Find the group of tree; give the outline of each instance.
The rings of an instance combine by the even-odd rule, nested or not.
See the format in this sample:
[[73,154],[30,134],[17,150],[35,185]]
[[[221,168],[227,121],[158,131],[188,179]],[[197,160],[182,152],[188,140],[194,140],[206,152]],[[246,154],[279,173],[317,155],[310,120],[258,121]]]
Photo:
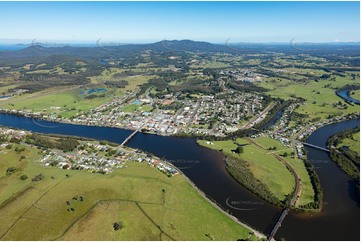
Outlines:
[[124,88],[129,84],[128,81],[124,80],[120,80],[116,81],[107,81],[103,83],[108,87],[123,88]]
[[31,134],[25,139],[25,143],[31,144],[40,147],[48,149],[50,148],[50,149],[54,148],[59,149],[65,152],[74,151],[72,150],[76,149],[79,144],[79,142],[75,139],[71,137],[67,137],[56,139],[36,134]]
[[360,176],[360,158],[359,153],[352,150],[348,147],[344,146],[337,148],[342,142],[345,138],[354,139],[353,135],[360,132],[359,126],[358,128],[347,129],[339,132],[335,134],[328,139],[327,144],[330,150],[330,156],[333,161],[335,161],[338,166],[351,177],[354,179],[359,180]]
[[299,207],[299,209],[311,209],[318,210],[322,208],[323,196],[323,192],[321,186],[320,181],[315,171],[313,166],[310,162],[306,161],[304,161],[306,169],[310,178],[311,182],[314,192],[314,197],[313,202],[308,203]]
[[262,181],[254,177],[247,164],[247,161],[232,157],[227,157],[226,162],[226,168],[227,170],[233,178],[249,190],[253,192],[261,198],[270,203],[277,206],[283,207],[287,206],[287,199],[281,201],[277,198],[275,196]]
[[244,152],[244,150],[243,146],[238,146],[234,151],[235,153],[240,154]]
[[32,181],[35,182],[40,181],[44,179],[44,175],[41,173],[37,175],[35,175],[32,179]]

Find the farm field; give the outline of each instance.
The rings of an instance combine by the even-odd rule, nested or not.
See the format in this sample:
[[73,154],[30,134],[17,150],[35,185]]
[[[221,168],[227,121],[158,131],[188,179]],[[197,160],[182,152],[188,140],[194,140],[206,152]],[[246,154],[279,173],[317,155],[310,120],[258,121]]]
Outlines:
[[228,67],[231,65],[215,60],[210,61],[206,60],[206,61],[199,63],[191,65],[191,68],[197,69],[198,68],[223,68]]
[[33,94],[28,95],[24,95],[16,97],[0,102],[0,105],[5,108],[11,109],[22,110],[32,110],[35,112],[44,112],[48,114],[55,113],[63,117],[69,118],[79,112],[86,111],[90,109],[94,108],[100,105],[105,102],[110,101],[114,96],[110,93],[106,94],[104,97],[102,96],[96,98],[90,99],[85,98],[85,95],[81,94],[84,88],[71,88],[71,89],[55,91],[45,91],[37,95]]
[[[117,68],[110,68],[103,71],[100,75],[96,76],[90,77],[91,84],[81,86],[55,87],[50,86],[41,91],[33,93],[24,93],[20,95],[16,95],[8,99],[0,100],[0,107],[5,109],[26,110],[30,110],[34,112],[43,112],[47,114],[55,114],[65,118],[70,118],[82,112],[88,111],[109,101],[116,97],[120,98],[147,82],[151,79],[156,77],[156,75],[137,75],[127,76],[119,78],[113,75],[120,74],[125,70]],[[110,81],[114,81],[115,84],[117,80],[123,80],[129,83],[123,88],[107,87],[103,82]],[[1,95],[7,95],[9,94],[8,90],[17,87],[17,85],[7,85],[0,88]],[[106,91],[92,93],[87,94],[89,90],[92,90],[103,89]],[[149,107],[145,107],[145,111],[150,109]],[[89,98],[90,94],[94,96]]]
[[286,100],[298,97],[306,99],[305,104],[300,106],[296,111],[299,113],[310,115],[304,121],[309,121],[313,119],[319,118],[322,120],[327,119],[329,115],[344,115],[359,111],[359,106],[356,105],[352,106],[347,104],[347,109],[339,109],[331,105],[337,102],[345,103],[342,98],[338,97],[335,93],[335,88],[338,88],[348,84],[358,84],[359,80],[353,80],[349,77],[339,77],[337,76],[335,81],[324,80],[312,81],[305,83],[298,83],[283,79],[271,81],[271,79],[258,84],[259,85],[270,90],[266,92],[273,97],[278,97]]
[[[37,149],[29,146],[25,146],[25,151],[18,155],[14,150],[18,145],[14,145],[11,149],[2,149],[0,159],[0,215],[2,219],[2,225],[0,229],[0,240],[171,240],[220,240],[257,239],[252,233],[226,216],[211,205],[180,175],[169,178],[159,171],[143,163],[127,162],[127,167],[106,175],[93,173],[40,166],[36,161],[40,156]],[[6,169],[11,166],[17,168],[17,172],[10,175],[5,175]],[[35,182],[30,179],[41,173],[45,176],[43,180]],[[112,226],[117,221],[125,227],[115,231]],[[27,175],[29,179],[23,180],[19,179],[21,175]],[[27,156],[21,160],[22,155]]]
[[355,99],[358,100],[360,100],[360,90],[354,90],[350,92],[350,96]]

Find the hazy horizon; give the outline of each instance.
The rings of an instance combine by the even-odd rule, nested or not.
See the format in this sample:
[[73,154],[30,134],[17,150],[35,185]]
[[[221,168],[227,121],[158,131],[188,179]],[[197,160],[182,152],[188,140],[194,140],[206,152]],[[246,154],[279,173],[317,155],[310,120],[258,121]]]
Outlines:
[[0,45],[24,45],[28,46],[35,45],[49,45],[49,47],[59,47],[69,45],[92,45],[97,46],[99,43],[104,46],[108,43],[110,45],[116,45],[139,44],[151,44],[164,41],[184,41],[186,40],[198,42],[205,42],[213,44],[225,45],[230,44],[266,44],[288,44],[292,43],[297,44],[305,43],[310,44],[360,44],[360,41],[333,41],[325,42],[301,41],[297,41],[297,39],[292,39],[289,41],[280,42],[272,41],[258,42],[236,41],[232,42],[228,39],[223,42],[218,42],[202,40],[186,39],[172,39],[150,40],[133,40],[125,41],[121,40],[101,41],[101,39],[95,40],[58,40],[46,39],[42,40],[34,39],[0,39]]
[[0,31],[0,35],[3,39],[51,41],[68,42],[93,42],[100,39],[104,42],[137,43],[148,43],[160,41],[166,39],[189,39],[214,43],[224,43],[227,39],[229,43],[266,43],[270,42],[283,43],[290,42],[293,38],[297,42],[312,42],[316,43],[337,42],[360,42],[359,2],[0,2],[0,21],[4,23]]

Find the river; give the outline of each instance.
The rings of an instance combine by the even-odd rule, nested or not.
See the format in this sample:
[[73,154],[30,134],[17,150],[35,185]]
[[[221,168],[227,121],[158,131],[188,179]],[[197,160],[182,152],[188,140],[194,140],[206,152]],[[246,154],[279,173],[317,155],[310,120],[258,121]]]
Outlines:
[[[184,173],[198,188],[239,219],[265,234],[269,234],[276,220],[282,209],[267,204],[235,181],[228,173],[225,168],[224,157],[220,152],[211,150],[197,145],[195,138],[168,137],[149,134],[138,133],[127,145],[131,147],[147,151],[159,157],[165,158],[181,169]],[[320,179],[324,194],[324,209],[321,213],[311,214],[290,213],[286,218],[275,238],[279,239],[284,238],[288,240],[359,240],[359,195],[355,193],[353,181],[333,163],[326,152],[307,147],[308,159],[317,165],[316,171]],[[96,127],[68,124],[61,124],[38,120],[6,114],[0,114],[0,125],[8,126],[40,133],[68,135],[91,138],[99,140],[107,140],[112,142],[121,143],[132,131],[114,128]],[[317,130],[309,137],[308,142],[317,145],[324,146],[328,137],[339,130],[356,126],[360,121],[356,119],[326,126]]]
[[337,91],[336,94],[340,97],[349,102],[353,103],[357,105],[360,105],[360,101],[351,97],[349,96],[351,95],[349,95],[352,90],[349,90],[345,89],[343,90]]

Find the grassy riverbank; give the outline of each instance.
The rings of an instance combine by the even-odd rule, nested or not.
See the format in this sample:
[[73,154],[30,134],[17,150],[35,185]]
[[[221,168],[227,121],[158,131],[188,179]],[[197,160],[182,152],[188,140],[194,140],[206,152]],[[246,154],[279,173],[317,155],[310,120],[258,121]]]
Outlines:
[[359,151],[360,143],[360,128],[355,128],[353,129],[349,129],[339,132],[332,136],[328,140],[328,146],[331,152],[331,156],[332,160],[336,162],[339,167],[351,177],[354,179],[359,180],[360,176],[360,168],[359,170],[360,162],[360,155]]
[[[19,145],[15,145],[10,149],[1,149],[0,164],[0,214],[3,222],[0,231],[1,240],[149,240],[207,240],[211,239],[220,240],[255,239],[257,238],[247,229],[238,224],[211,205],[180,175],[170,178],[144,163],[127,162],[127,167],[106,175],[85,172],[44,167],[36,163],[39,158],[38,149],[28,146],[19,146],[26,149],[20,154],[16,153],[15,148]],[[113,228],[114,222],[120,222],[125,226],[116,232]],[[30,180],[41,172],[44,176],[43,180],[35,182]],[[10,175],[6,175],[7,167],[15,167],[17,171]],[[27,180],[19,179],[23,175],[29,176]],[[71,207],[75,211],[67,211]],[[20,160],[21,156],[27,157]]]
[[352,150],[353,151],[359,154],[360,154],[360,132],[356,132],[354,133],[348,137],[346,137],[343,139],[337,144],[337,148],[339,148],[345,146]]
[[[210,142],[202,140],[198,140],[198,144],[213,149],[222,151],[227,156],[231,158],[227,160],[228,170],[232,176],[247,188],[261,197],[266,200],[277,205],[282,205],[282,203],[294,189],[295,185],[295,181],[293,176],[289,170],[278,160],[274,157],[273,153],[280,155],[287,153],[287,157],[281,157],[285,160],[296,170],[300,177],[301,181],[301,194],[299,199],[296,204],[296,208],[314,201],[314,192],[312,185],[303,161],[296,158],[291,157],[292,149],[286,149],[280,142],[267,137],[260,137],[252,140],[264,148],[265,150],[249,142],[245,139],[237,139],[235,142],[231,140],[225,141],[214,141]],[[243,147],[243,152],[239,154],[234,152],[238,146]],[[246,172],[242,178],[240,174]],[[275,147],[275,150],[266,150]],[[243,179],[246,175],[248,180]]]
[[353,90],[351,91],[350,92],[350,97],[351,97],[357,100],[360,100],[360,90]]

